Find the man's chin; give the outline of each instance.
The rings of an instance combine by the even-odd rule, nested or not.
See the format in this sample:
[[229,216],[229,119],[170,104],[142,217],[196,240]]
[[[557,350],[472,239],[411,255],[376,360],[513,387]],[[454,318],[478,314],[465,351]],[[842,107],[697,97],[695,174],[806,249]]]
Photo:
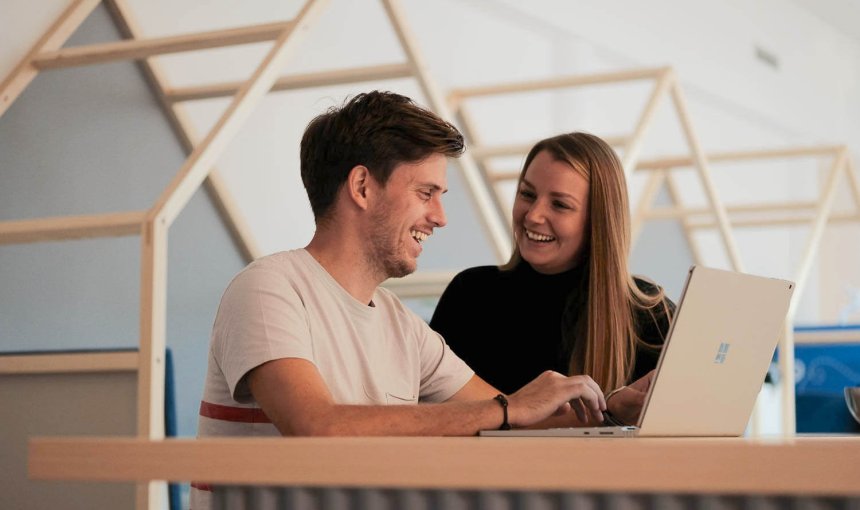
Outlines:
[[417,262],[410,263],[402,262],[389,268],[388,275],[389,278],[402,278],[410,274],[414,273],[417,269]]

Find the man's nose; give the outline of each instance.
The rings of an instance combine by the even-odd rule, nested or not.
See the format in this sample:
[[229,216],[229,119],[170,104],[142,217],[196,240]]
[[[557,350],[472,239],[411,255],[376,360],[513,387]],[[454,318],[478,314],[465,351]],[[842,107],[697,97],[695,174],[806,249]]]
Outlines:
[[447,224],[447,220],[443,205],[442,204],[441,199],[437,197],[433,201],[433,206],[430,212],[429,219],[432,223],[438,227],[443,227]]

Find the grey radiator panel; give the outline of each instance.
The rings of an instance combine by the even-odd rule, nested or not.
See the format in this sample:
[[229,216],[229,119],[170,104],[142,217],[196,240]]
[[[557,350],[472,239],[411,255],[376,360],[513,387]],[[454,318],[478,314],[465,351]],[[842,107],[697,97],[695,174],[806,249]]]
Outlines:
[[860,510],[860,498],[842,498],[767,496],[652,494],[625,494],[489,491],[358,489],[330,489],[235,486],[220,486],[214,491],[216,508],[229,510],[392,510],[663,510]]

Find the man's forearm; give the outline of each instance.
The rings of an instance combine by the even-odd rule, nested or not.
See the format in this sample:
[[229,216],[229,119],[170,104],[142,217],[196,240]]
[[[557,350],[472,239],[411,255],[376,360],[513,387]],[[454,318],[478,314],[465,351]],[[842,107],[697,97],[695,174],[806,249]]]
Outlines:
[[343,405],[332,404],[320,409],[304,419],[291,430],[278,426],[283,435],[310,436],[464,436],[475,435],[479,430],[499,428],[503,421],[503,410],[499,402],[490,399],[477,401],[393,406]]

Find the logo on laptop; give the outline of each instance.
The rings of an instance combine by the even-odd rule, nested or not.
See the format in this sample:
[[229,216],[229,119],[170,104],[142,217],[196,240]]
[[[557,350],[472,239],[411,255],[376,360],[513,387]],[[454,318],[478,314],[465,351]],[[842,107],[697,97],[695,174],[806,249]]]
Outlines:
[[726,358],[730,345],[729,343],[722,342],[720,346],[714,360],[714,364],[723,364]]

